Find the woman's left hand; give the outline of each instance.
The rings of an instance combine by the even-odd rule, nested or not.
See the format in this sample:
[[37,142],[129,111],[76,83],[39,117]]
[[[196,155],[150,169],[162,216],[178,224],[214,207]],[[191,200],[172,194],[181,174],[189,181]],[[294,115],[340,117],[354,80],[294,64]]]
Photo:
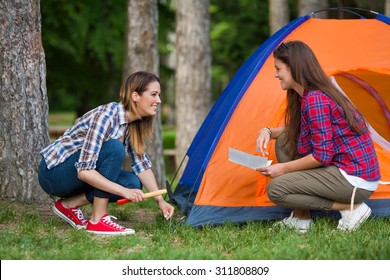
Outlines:
[[258,171],[263,175],[267,177],[275,178],[286,173],[284,169],[284,168],[283,164],[279,163],[275,163],[277,164],[273,164],[266,167],[262,167],[255,169]]
[[158,205],[165,219],[168,220],[173,216],[174,211],[174,207],[168,203],[164,200],[159,200],[158,203]]

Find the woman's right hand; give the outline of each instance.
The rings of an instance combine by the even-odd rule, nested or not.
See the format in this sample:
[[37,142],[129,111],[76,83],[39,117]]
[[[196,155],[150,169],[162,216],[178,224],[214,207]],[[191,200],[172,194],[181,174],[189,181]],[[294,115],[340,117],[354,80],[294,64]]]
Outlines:
[[136,189],[126,189],[125,192],[125,196],[124,194],[123,198],[130,200],[135,203],[141,202],[145,200],[147,198],[142,190]]
[[258,137],[256,141],[256,147],[257,151],[261,153],[264,156],[268,155],[268,144],[270,140],[270,134],[268,130],[266,129],[262,129],[259,133]]

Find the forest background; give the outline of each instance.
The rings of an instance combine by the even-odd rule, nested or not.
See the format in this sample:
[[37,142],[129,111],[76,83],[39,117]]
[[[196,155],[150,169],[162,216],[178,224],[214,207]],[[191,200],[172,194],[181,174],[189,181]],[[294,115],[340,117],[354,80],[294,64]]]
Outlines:
[[[116,100],[118,95],[118,89],[123,79],[125,47],[124,41],[126,29],[126,10],[127,0],[97,1],[59,1],[41,1],[42,17],[42,37],[46,55],[47,67],[47,88],[50,112],[71,112],[73,117],[77,117],[99,104]],[[381,13],[385,13],[385,1],[311,1],[285,0],[281,1],[253,0],[226,1],[220,0],[211,0],[209,4],[210,22],[209,29],[211,65],[211,91],[197,98],[206,100],[207,108],[199,112],[203,118],[218,97],[242,64],[269,36],[290,21],[304,14],[329,7],[355,7],[373,10]],[[162,81],[162,100],[161,119],[163,130],[163,147],[165,151],[175,149],[175,131],[177,120],[182,118],[175,111],[176,106],[186,108],[190,104],[180,104],[174,96],[186,92],[175,92],[175,23],[176,1],[168,0],[158,0],[158,31],[159,75]],[[200,124],[199,120],[195,127],[186,128],[188,132],[183,144],[178,143],[180,151],[174,152],[177,156],[175,162],[167,155],[165,162],[167,174],[171,179]],[[344,17],[354,16],[346,13]],[[273,3],[274,7],[269,6],[269,2]],[[271,9],[277,10],[272,15]],[[323,13],[318,16],[329,16]]]
[[[127,0],[95,1],[76,0],[72,1],[58,0],[54,1],[41,1],[42,25],[42,38],[46,56],[47,70],[47,84],[50,112],[72,111],[79,116],[97,105],[117,99],[119,86],[121,85],[125,51],[126,13]],[[212,103],[216,100],[238,69],[255,50],[271,35],[268,0],[241,0],[235,1],[211,0],[209,8],[210,16],[210,35],[212,63],[211,71],[212,85],[211,89]],[[164,125],[175,125],[175,92],[171,82],[175,73],[174,57],[175,53],[174,37],[175,29],[175,0],[158,0],[159,19],[158,26],[158,48],[160,55],[160,63],[159,74],[163,84],[162,104],[166,109],[162,111],[162,121]],[[355,7],[368,9],[384,14],[385,1],[306,1],[290,0],[282,1],[287,5],[288,17],[281,20],[288,22],[309,11],[299,11],[299,2],[313,2],[309,8],[340,7]],[[348,13],[343,17],[351,17]]]
[[[298,16],[328,7],[354,7],[368,9],[390,16],[390,0],[367,1],[285,0],[117,0],[0,0],[0,239],[0,256],[2,260],[109,259],[136,260],[172,259],[269,260],[389,260],[390,252],[389,237],[389,219],[371,219],[358,231],[351,234],[338,234],[335,230],[338,221],[325,219],[317,221],[315,229],[304,237],[291,232],[273,228],[271,222],[250,223],[246,226],[227,224],[217,228],[207,227],[200,231],[184,224],[180,218],[165,222],[152,200],[140,204],[112,205],[110,210],[125,226],[135,228],[138,233],[133,237],[96,238],[81,231],[75,231],[55,216],[49,204],[40,202],[51,202],[39,187],[36,171],[40,159],[39,151],[50,142],[48,119],[58,113],[72,116],[66,122],[69,126],[78,115],[99,104],[117,100],[118,88],[127,73],[128,53],[132,61],[147,61],[149,56],[158,57],[151,68],[162,78],[163,98],[161,117],[162,133],[157,132],[157,141],[168,131],[173,131],[175,143],[171,146],[176,150],[188,147],[209,109],[246,59],[273,33]],[[149,28],[142,32],[133,32],[139,22],[143,26],[153,18],[152,33],[158,35],[157,46],[142,45]],[[358,273],[358,267],[371,274],[380,271],[373,264],[346,269],[343,262],[343,269],[352,277],[351,271]],[[158,15],[156,20],[141,9],[153,2]],[[14,272],[19,274],[25,271],[31,279],[31,271],[18,265]],[[127,38],[132,38],[141,45],[129,48]],[[183,69],[187,61],[195,61],[188,72]],[[337,17],[351,17],[347,13],[337,12]],[[192,81],[194,90],[182,81]],[[200,92],[196,84],[205,85]],[[157,174],[165,175],[163,167]],[[46,266],[39,274],[49,271]],[[189,35],[183,37],[184,27]],[[134,29],[127,26],[132,20]],[[90,212],[90,206],[85,207],[86,213]],[[197,102],[201,98],[210,102]],[[385,269],[387,264],[377,263]],[[152,48],[158,52],[158,56],[152,52]],[[101,273],[100,267],[94,271]],[[328,273],[334,271],[326,267]],[[178,145],[178,139],[184,143]]]
[[[49,142],[47,117],[51,126],[55,125],[52,117],[59,113],[70,117],[64,123],[70,126],[76,118],[95,106],[117,100],[120,85],[131,69],[155,71],[162,79],[162,103],[154,141],[150,145],[155,174],[161,187],[165,185],[165,174],[175,172],[199,127],[215,101],[243,63],[267,38],[290,21],[302,15],[325,8],[352,7],[367,9],[389,15],[390,0],[226,0],[113,0],[107,1],[75,0],[71,1],[63,0],[28,1],[0,0],[1,23],[1,64],[2,82],[0,90],[1,105],[0,114],[5,121],[0,124],[0,187],[0,198],[31,202],[44,200],[48,197],[40,190],[37,180],[36,171],[40,158],[38,152]],[[167,157],[162,163],[162,150],[174,149],[174,167],[166,169]],[[149,60],[145,55],[154,57],[153,66],[148,69],[129,65],[133,61]],[[156,35],[156,46],[142,45],[149,32]],[[332,15],[326,12],[319,13],[318,17],[334,16],[347,18],[353,15],[339,11]],[[148,20],[152,22],[149,29],[136,29]],[[143,11],[152,5],[151,14]],[[139,45],[131,45],[131,37]]]

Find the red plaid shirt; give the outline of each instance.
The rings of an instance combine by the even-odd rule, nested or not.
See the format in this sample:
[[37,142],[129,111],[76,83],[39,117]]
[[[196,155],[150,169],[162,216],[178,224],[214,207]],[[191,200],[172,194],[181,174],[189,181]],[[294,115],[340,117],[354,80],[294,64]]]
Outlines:
[[[344,117],[342,108],[338,105],[324,93],[318,90],[309,91],[305,90],[303,96],[300,97],[301,107],[301,128],[298,143],[298,152],[302,157],[312,153],[314,158],[322,163],[326,166],[333,165],[344,170],[347,174],[359,177],[368,181],[376,181],[381,179],[378,161],[371,137],[368,131],[360,135],[353,132]],[[358,115],[362,126],[364,125],[362,116]]]

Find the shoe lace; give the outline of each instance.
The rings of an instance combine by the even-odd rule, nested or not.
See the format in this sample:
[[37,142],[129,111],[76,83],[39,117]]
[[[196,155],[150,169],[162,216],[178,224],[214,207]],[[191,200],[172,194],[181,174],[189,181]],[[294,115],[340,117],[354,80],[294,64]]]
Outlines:
[[349,219],[351,219],[353,210],[355,196],[356,194],[357,187],[354,187],[351,198],[350,209]]
[[357,189],[358,188],[354,187],[351,197],[351,200],[349,213],[348,217],[344,217],[343,215],[339,221],[339,224],[340,228],[345,229],[345,228],[349,228],[351,223],[352,223],[351,219],[352,217],[354,204],[354,200],[356,195],[356,191]]
[[114,216],[108,215],[102,219],[102,223],[103,222],[106,224],[119,230],[125,229],[126,228],[122,226],[117,223],[114,222],[110,219],[112,218],[116,220],[117,218]]
[[87,222],[87,220],[85,219],[83,214],[79,207],[75,207],[77,208],[73,208],[71,209],[74,214],[75,214],[82,224],[88,223]]

